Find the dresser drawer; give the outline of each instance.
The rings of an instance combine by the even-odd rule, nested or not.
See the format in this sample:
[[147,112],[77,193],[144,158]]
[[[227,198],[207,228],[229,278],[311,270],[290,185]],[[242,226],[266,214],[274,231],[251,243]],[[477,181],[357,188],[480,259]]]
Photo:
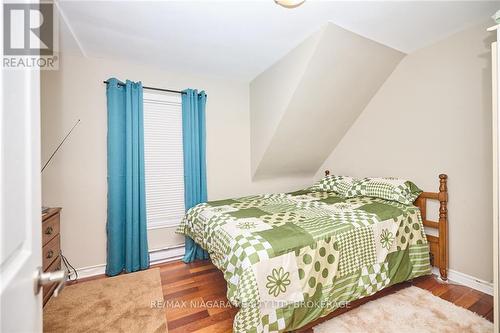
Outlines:
[[44,246],[50,241],[57,235],[59,234],[60,228],[60,214],[56,214],[42,222],[42,246]]
[[[51,283],[53,284],[45,285],[43,287],[43,306],[46,303],[52,294],[54,290],[57,285],[57,283]],[[59,255],[54,262],[50,265],[46,271],[47,272],[51,272],[56,271],[61,269],[61,258]]]
[[44,246],[43,245],[42,251],[43,271],[44,271],[49,268],[50,265],[59,257],[60,247],[60,237],[61,236],[57,235]]

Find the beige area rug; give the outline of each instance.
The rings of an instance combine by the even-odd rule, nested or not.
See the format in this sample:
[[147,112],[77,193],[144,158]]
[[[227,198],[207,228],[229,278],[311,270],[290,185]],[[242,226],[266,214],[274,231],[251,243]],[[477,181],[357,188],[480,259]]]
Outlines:
[[318,333],[364,332],[377,333],[384,333],[401,332],[410,333],[447,332],[454,333],[463,332],[472,333],[493,332],[493,324],[487,320],[472,312],[444,300],[425,290],[412,286],[392,294],[367,303],[314,327],[313,332]]
[[139,272],[74,284],[66,287],[58,298],[52,297],[44,308],[43,315],[44,332],[160,332],[167,332],[165,310],[161,306],[153,307],[151,302],[159,302],[153,304],[162,304],[163,300],[160,272],[158,268]]

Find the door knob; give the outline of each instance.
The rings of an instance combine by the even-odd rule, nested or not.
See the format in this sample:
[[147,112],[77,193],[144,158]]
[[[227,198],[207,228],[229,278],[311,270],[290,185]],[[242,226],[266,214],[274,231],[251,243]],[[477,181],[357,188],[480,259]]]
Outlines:
[[68,275],[66,270],[61,270],[50,272],[43,272],[40,266],[35,273],[34,289],[35,295],[39,293],[42,286],[54,283],[58,283],[54,292],[54,297],[58,297],[59,294],[64,287],[65,283],[67,279]]

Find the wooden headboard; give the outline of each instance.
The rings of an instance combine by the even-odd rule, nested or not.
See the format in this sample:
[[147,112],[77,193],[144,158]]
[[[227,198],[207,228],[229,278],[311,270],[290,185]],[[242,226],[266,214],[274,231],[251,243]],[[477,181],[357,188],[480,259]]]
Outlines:
[[[428,228],[437,229],[437,236],[426,234],[427,239],[429,243],[431,264],[439,269],[441,280],[447,280],[448,266],[448,211],[447,207],[448,199],[447,178],[449,177],[445,174],[439,174],[439,192],[425,192],[421,193],[414,203],[420,210],[424,226]],[[432,200],[439,201],[439,221],[434,221],[427,219],[427,200]],[[325,176],[329,175],[331,171],[327,170],[325,172]]]
[[[431,259],[431,264],[439,269],[440,275],[443,280],[447,280],[448,266],[448,212],[447,205],[448,201],[447,176],[446,174],[439,174],[439,192],[423,192],[416,200],[414,204],[420,208],[422,218],[424,226],[433,229],[437,229],[439,235],[435,236],[427,234],[427,238],[429,242]],[[427,200],[434,200],[439,201],[439,221],[432,221],[427,219]]]

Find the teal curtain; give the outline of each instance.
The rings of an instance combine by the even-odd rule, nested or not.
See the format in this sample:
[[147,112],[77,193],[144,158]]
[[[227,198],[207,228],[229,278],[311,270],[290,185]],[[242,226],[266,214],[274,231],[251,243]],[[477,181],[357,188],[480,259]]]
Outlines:
[[144,157],[143,106],[143,90],[141,82],[135,83],[128,80],[123,84],[114,78],[110,78],[107,85],[107,105],[108,117],[107,150],[108,205],[107,214],[107,258],[106,275],[113,276],[125,271],[131,272],[149,268],[149,259],[147,238],[145,194]]
[[[186,210],[200,203],[207,201],[206,166],[206,149],[205,108],[207,96],[204,91],[199,92],[196,90],[188,89],[183,91],[182,98],[183,147],[184,159],[185,206]],[[208,253],[204,250],[190,238],[186,236],[185,243],[185,254],[183,261],[188,263],[198,259],[208,259]]]

